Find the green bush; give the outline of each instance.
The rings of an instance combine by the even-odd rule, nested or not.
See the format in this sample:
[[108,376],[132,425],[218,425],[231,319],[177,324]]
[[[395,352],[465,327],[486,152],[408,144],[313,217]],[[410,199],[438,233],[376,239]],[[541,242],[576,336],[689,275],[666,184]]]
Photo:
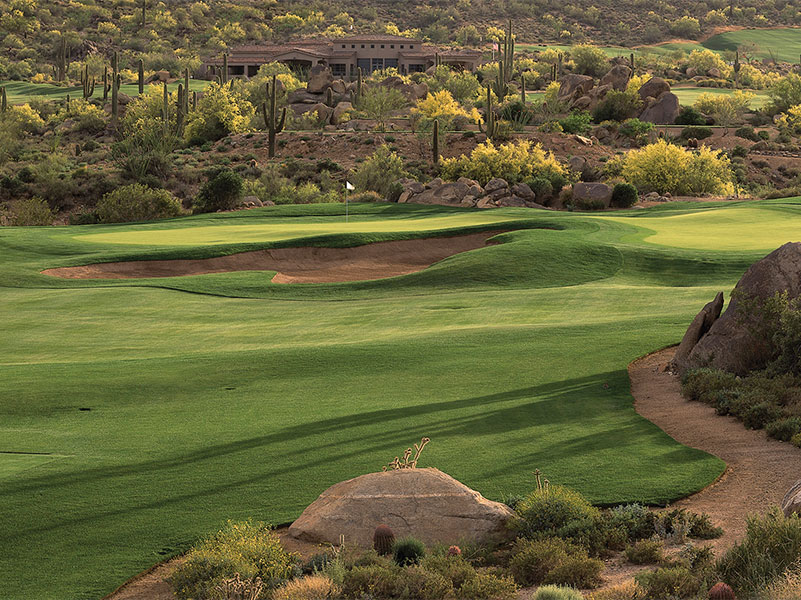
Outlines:
[[583,600],[582,594],[576,590],[572,588],[550,585],[539,587],[530,600]]
[[628,118],[620,126],[618,130],[620,134],[638,141],[642,141],[646,136],[649,133],[655,129],[655,125],[653,123],[640,121],[638,118]]
[[518,504],[515,518],[511,522],[512,529],[524,537],[531,537],[541,533],[552,533],[573,521],[580,521],[588,519],[598,519],[600,512],[588,502],[577,492],[558,485],[552,485],[545,488],[536,490],[530,494]]
[[613,187],[611,202],[612,206],[623,208],[628,208],[634,205],[639,199],[638,191],[634,185],[626,183],[618,183]]
[[189,551],[183,561],[170,578],[170,582],[177,597],[183,600],[209,598],[215,587],[224,579],[233,577],[238,573],[243,580],[260,577],[267,588],[275,587],[291,577],[295,558],[283,549],[277,535],[267,526],[262,523],[229,521],[227,526],[211,537],[204,540]]
[[515,583],[511,578],[500,576],[494,574],[481,572],[477,573],[476,577],[468,580],[460,587],[456,596],[462,600],[515,600],[517,597],[517,587]]
[[601,579],[600,575],[604,567],[603,561],[595,558],[591,558],[585,554],[581,555],[577,553],[569,556],[548,574],[545,582],[554,584],[567,585],[579,588],[591,588],[595,587],[600,583]]
[[97,205],[95,210],[98,220],[102,223],[132,222],[153,220],[174,217],[181,214],[181,202],[168,191],[161,189],[155,189],[139,184],[131,184],[117,189],[104,195]]
[[412,537],[408,537],[397,540],[393,546],[393,558],[396,564],[403,566],[411,564],[416,564],[424,557],[426,552],[425,545],[420,541]]
[[660,563],[664,556],[661,542],[656,540],[644,540],[639,541],[625,549],[624,553],[628,561],[638,565]]
[[686,598],[695,597],[701,587],[701,582],[687,567],[679,566],[674,566],[641,573],[635,576],[636,582],[646,590],[646,597],[650,600],[673,600],[679,598]]
[[463,556],[429,555],[420,561],[420,566],[427,571],[439,573],[451,582],[454,588],[458,589],[467,581],[476,576],[476,570]]
[[580,74],[588,75],[596,77],[603,75],[608,69],[608,59],[605,53],[599,48],[589,45],[577,45],[572,48],[570,53],[575,65],[575,71]]
[[557,537],[538,540],[529,540],[519,539],[514,546],[509,564],[509,570],[517,583],[526,586],[548,583],[571,585],[578,587],[592,587],[597,584],[604,563],[588,556],[586,550]]
[[765,426],[766,432],[772,438],[782,441],[790,441],[793,437],[801,432],[801,417],[789,417],[772,421]]
[[[630,119],[633,115],[638,114],[642,106],[642,102],[637,92],[611,90],[595,108],[592,115],[593,119],[596,123],[601,123],[604,121],[624,121]],[[645,133],[654,127],[652,123],[650,129],[642,132]],[[621,131],[625,135],[629,134]]]
[[575,111],[566,117],[559,120],[559,123],[565,133],[572,134],[585,134],[589,132],[591,128],[591,115],[585,111]]
[[352,180],[357,190],[361,192],[371,191],[379,193],[382,198],[387,197],[391,186],[396,180],[409,176],[404,168],[402,159],[386,145],[381,145],[373,154],[357,167],[353,173]]
[[229,169],[223,169],[212,175],[208,181],[204,184],[194,202],[194,213],[207,213],[233,209],[241,199],[243,194],[244,184],[242,177],[237,173]]
[[440,573],[414,566],[404,569],[394,593],[394,597],[421,600],[441,600],[453,592],[452,582]]
[[722,557],[716,567],[721,579],[733,587],[740,597],[751,597],[759,589],[768,584],[797,562],[801,554],[801,519],[796,515],[785,517],[778,508],[763,516],[753,516],[748,519],[746,535],[742,542],[737,544]]
[[689,126],[682,129],[680,136],[681,138],[686,140],[691,138],[695,138],[701,140],[711,137],[713,134],[712,128],[705,126]]
[[695,125],[706,125],[707,120],[705,116],[691,106],[683,106],[675,122],[678,125],[686,125],[690,126]]
[[554,187],[550,180],[544,177],[536,177],[525,180],[525,182],[534,193],[536,197],[537,202],[542,203],[553,197],[554,191]]
[[756,142],[760,140],[759,136],[756,132],[753,127],[749,126],[745,126],[738,128],[735,132],[735,136],[752,141]]
[[632,504],[628,505],[622,505],[612,508],[609,512],[607,517],[610,528],[622,528],[626,531],[627,538],[635,540],[647,538],[654,534],[655,516],[653,512],[644,506],[639,504]]
[[783,415],[783,410],[771,402],[764,401],[749,407],[744,412],[741,417],[745,426],[754,429],[761,429],[770,422],[780,419]]
[[717,369],[703,368],[686,371],[682,378],[682,392],[684,396],[691,400],[698,401],[708,404],[714,404],[715,400],[715,394],[720,391],[734,387],[737,383],[737,379],[734,374]]
[[37,197],[20,199],[16,201],[11,212],[11,224],[15,226],[48,226],[53,224],[54,216],[53,212],[46,201]]
[[403,570],[396,566],[371,565],[367,566],[357,566],[345,573],[342,585],[343,595],[347,598],[360,599],[364,597],[370,597],[384,599],[393,597],[402,580]]

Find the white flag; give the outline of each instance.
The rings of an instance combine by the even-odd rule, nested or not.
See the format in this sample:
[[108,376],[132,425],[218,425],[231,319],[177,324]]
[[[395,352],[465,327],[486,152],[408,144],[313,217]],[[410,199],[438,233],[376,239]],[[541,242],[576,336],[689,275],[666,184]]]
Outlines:
[[346,189],[350,191],[355,190],[355,188],[350,182],[346,181]]

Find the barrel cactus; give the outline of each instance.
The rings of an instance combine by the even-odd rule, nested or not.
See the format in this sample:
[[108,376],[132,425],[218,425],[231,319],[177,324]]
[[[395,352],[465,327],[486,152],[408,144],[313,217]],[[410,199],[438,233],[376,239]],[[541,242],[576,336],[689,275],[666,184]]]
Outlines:
[[373,545],[376,552],[380,555],[387,555],[391,554],[395,538],[393,531],[388,526],[381,524],[375,530],[373,538]]
[[736,600],[735,594],[732,588],[725,583],[719,582],[710,589],[709,594],[709,600]]

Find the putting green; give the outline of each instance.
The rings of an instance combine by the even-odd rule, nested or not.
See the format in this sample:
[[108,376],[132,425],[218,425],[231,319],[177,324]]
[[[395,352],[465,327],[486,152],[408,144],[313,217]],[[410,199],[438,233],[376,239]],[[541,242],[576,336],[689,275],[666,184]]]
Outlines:
[[[634,221],[640,227],[646,228],[653,233],[644,233],[643,239],[650,243],[679,248],[707,250],[735,251],[739,250],[768,251],[776,248],[777,240],[801,241],[801,211],[797,205],[763,205],[758,208],[748,204],[739,204],[728,207],[711,208],[701,212],[638,218]],[[633,223],[632,218],[605,217],[622,223]]]
[[[578,489],[595,503],[643,502],[662,503],[700,490],[724,470],[721,460],[681,445],[634,412],[626,364],[644,353],[679,341],[693,315],[720,289],[730,289],[747,266],[794,235],[799,199],[734,205],[674,204],[601,216],[520,209],[481,211],[407,205],[353,205],[351,224],[342,223],[342,205],[287,206],[130,225],[0,229],[0,313],[4,327],[0,342],[0,453],[0,472],[0,573],[0,597],[5,600],[98,599],[133,575],[183,550],[227,519],[255,518],[275,523],[290,522],[330,484],[378,469],[423,435],[432,438],[421,463],[440,468],[494,500],[530,491],[538,467],[552,480]],[[266,272],[241,272],[146,280],[64,280],[40,274],[45,268],[110,261],[208,257],[250,249],[309,244],[341,246],[484,227],[507,229],[492,246],[452,256],[420,272],[377,281],[294,285],[272,284]],[[58,460],[27,458],[35,453],[64,457]]]

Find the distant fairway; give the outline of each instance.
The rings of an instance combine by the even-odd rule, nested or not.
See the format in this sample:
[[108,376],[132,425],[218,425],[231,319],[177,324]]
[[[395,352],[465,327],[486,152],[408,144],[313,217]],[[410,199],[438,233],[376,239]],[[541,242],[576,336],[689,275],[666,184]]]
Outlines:
[[[698,87],[692,87],[674,86],[671,90],[679,99],[681,105],[693,105],[701,95],[706,93],[714,95],[731,95],[737,90],[729,89]],[[769,100],[767,93],[763,90],[741,90],[754,94],[750,104],[750,109],[759,109],[765,106]]]
[[[9,104],[20,104],[29,102],[34,98],[54,100],[64,100],[68,94],[72,99],[82,98],[82,87],[59,86],[51,84],[38,84],[16,81],[0,81],[0,87],[6,87]],[[121,92],[133,97],[138,96],[138,84],[123,84],[120,88]],[[194,91],[202,91],[210,82],[202,80],[190,80],[190,89]],[[97,82],[93,98],[99,99],[103,97],[102,84],[102,78]],[[168,85],[169,91],[175,91],[180,82],[176,82]],[[150,84],[154,85],[164,85],[162,84]]]
[[[733,51],[739,48],[745,48],[749,56],[759,59],[775,59],[796,64],[799,62],[801,54],[801,28],[771,28],[769,29],[746,29],[722,33],[711,37],[703,43],[704,47],[717,51]],[[754,49],[749,51],[749,45]]]
[[[595,503],[643,502],[663,503],[703,488],[723,471],[720,460],[679,444],[634,412],[626,367],[635,357],[678,341],[695,313],[720,290],[730,290],[747,266],[783,242],[801,238],[801,200],[725,204],[686,203],[602,215],[517,209],[482,211],[408,205],[354,205],[347,226],[340,205],[285,206],[130,225],[0,229],[0,303],[5,334],[0,337],[0,493],[1,599],[98,599],[147,566],[180,552],[226,519],[256,518],[275,523],[291,522],[327,485],[378,469],[424,434],[432,438],[422,463],[442,469],[495,500],[531,490],[537,467],[552,481],[578,488]],[[252,249],[296,245],[349,246],[375,241],[490,229],[498,229],[497,244],[456,255],[410,275],[375,281],[320,284],[271,284],[272,272],[257,271],[139,280],[64,280],[39,274],[45,268],[120,260],[209,257]]]

